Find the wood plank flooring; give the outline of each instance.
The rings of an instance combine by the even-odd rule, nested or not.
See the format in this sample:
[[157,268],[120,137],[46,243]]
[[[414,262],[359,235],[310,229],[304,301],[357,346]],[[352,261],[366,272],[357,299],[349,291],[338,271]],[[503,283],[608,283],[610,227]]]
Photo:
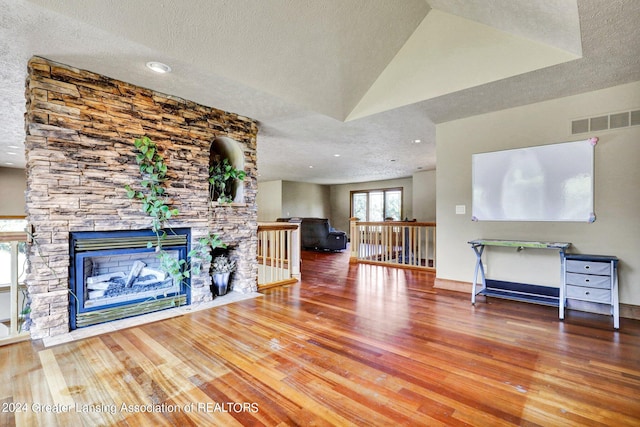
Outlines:
[[372,265],[349,265],[348,254],[303,253],[302,283],[266,290],[265,296],[49,348],[38,342],[17,343],[0,348],[0,426],[44,426],[279,425],[433,426],[437,425],[510,426],[640,426],[640,322],[622,318],[620,332],[614,332],[609,317],[570,311],[565,322],[559,322],[554,308],[481,297],[474,308],[468,295],[433,288],[434,273],[398,270]]

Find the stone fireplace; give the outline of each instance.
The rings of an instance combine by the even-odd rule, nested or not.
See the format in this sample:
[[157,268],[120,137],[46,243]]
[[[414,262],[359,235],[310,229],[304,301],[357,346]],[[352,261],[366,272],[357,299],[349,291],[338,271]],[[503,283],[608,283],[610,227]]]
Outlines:
[[[135,235],[151,228],[151,219],[141,211],[141,202],[127,198],[125,185],[139,186],[140,174],[135,158],[134,140],[146,135],[156,143],[168,166],[166,191],[179,215],[171,219],[170,229],[186,230],[186,248],[193,247],[200,237],[215,233],[229,246],[228,255],[238,263],[230,287],[237,292],[256,291],[257,275],[256,145],[257,125],[253,120],[34,56],[29,62],[26,89],[26,142],[27,177],[26,210],[31,239],[28,251],[29,266],[26,282],[31,300],[32,338],[37,339],[62,334],[96,316],[85,313],[98,312],[107,322],[113,314],[107,311],[128,299],[134,287],[140,293],[130,300],[139,307],[141,300],[160,301],[167,295],[166,301],[157,304],[171,306],[211,300],[209,265],[203,263],[201,273],[192,275],[186,291],[162,276],[145,246],[129,248],[128,254],[121,254],[117,248],[101,248],[93,254],[84,250],[86,241],[76,242],[76,236],[86,240],[111,232]],[[217,140],[241,155],[240,163],[248,176],[239,187],[243,194],[230,206],[209,202],[208,166]],[[78,273],[84,285],[91,281],[91,287],[78,291]],[[121,263],[120,271],[108,270]],[[128,283],[131,274],[136,275],[135,280]],[[178,248],[174,256],[183,256]]]

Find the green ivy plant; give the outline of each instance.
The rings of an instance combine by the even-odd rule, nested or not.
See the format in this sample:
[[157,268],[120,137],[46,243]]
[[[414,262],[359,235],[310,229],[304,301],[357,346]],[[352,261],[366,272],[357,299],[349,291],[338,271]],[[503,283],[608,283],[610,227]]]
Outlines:
[[[156,144],[149,137],[145,136],[135,140],[134,145],[137,152],[136,158],[142,178],[140,182],[141,190],[136,190],[130,185],[124,185],[128,198],[142,200],[142,211],[151,217],[152,221],[151,229],[156,235],[156,251],[160,260],[161,268],[176,280],[182,282],[193,274],[200,274],[201,263],[190,263],[183,259],[178,259],[162,249],[162,244],[165,238],[169,220],[179,215],[179,210],[171,206],[171,202],[166,193],[164,186],[167,179],[167,165]],[[212,260],[211,252],[217,248],[226,248],[226,246],[218,236],[209,234],[198,240],[198,245],[188,253],[188,258],[208,262]],[[153,242],[148,242],[146,247],[153,248]]]
[[230,203],[233,201],[232,192],[232,184],[234,180],[243,180],[246,176],[246,171],[235,168],[227,158],[215,162],[209,169],[210,197],[211,201],[216,201],[220,203]]
[[[212,254],[213,250],[217,248],[221,248],[226,249],[227,247],[217,235],[208,234],[207,236],[199,239],[199,247],[191,250],[188,257],[194,257],[199,259],[202,261],[210,263],[213,259]],[[200,272],[200,265],[195,265],[195,263],[192,268],[195,275]]]
[[197,247],[189,251],[188,258],[192,260],[197,259],[200,261],[188,263],[185,259],[179,259],[171,255],[166,251],[160,250],[158,255],[160,259],[161,266],[172,278],[182,281],[188,278],[193,274],[199,274],[201,270],[201,262],[211,262],[212,258],[211,252],[217,248],[226,248],[226,246],[218,236],[209,234],[199,239]]
[[137,151],[136,160],[143,178],[140,182],[141,190],[134,190],[130,185],[126,185],[127,197],[142,200],[143,204],[142,210],[152,218],[152,230],[157,234],[159,239],[163,232],[162,230],[164,226],[171,217],[178,215],[178,209],[171,208],[170,201],[166,195],[163,185],[166,180],[167,166],[162,155],[159,152],[156,144],[149,137],[145,136],[142,138],[136,139],[134,144]]

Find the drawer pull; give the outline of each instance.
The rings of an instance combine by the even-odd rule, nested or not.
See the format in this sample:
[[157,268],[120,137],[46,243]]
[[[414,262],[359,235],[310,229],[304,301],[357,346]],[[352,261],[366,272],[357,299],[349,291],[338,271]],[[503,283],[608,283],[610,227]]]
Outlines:
[[589,279],[585,279],[585,283],[586,281],[587,283],[591,280]]
[[589,295],[590,293],[591,292],[587,291],[586,290],[585,295]]
[[585,265],[585,267],[584,268],[588,270],[590,267],[589,265]]

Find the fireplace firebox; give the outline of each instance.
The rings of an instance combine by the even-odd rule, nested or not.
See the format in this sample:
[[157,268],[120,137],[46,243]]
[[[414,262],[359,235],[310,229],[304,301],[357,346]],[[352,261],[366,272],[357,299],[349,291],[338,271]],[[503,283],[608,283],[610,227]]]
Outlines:
[[[136,230],[134,231],[80,232],[70,232],[70,329],[74,329],[189,304],[190,300],[190,284],[188,280],[182,281],[175,280],[162,270],[155,246],[156,236],[152,230]],[[186,260],[190,247],[190,229],[182,228],[166,230],[166,236],[163,240],[163,250],[176,259]]]

